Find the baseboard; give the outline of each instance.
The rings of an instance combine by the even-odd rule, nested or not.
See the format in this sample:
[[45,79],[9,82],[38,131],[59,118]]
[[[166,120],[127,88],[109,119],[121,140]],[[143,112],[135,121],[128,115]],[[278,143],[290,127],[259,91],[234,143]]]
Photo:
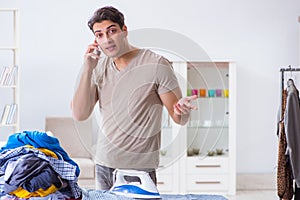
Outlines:
[[237,174],[237,190],[276,190],[277,186],[276,185],[276,174],[272,173],[268,174]]

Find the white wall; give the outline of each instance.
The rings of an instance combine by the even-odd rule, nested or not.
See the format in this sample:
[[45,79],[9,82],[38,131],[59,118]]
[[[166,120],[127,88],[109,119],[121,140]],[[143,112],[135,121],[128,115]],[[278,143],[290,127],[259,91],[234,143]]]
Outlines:
[[21,74],[21,129],[43,129],[45,116],[53,115],[64,116],[71,114],[69,106],[78,72],[81,65],[84,52],[88,44],[94,39],[86,24],[95,9],[104,5],[114,5],[124,13],[129,30],[145,28],[157,28],[171,30],[182,34],[190,38],[203,48],[212,59],[223,60],[232,60],[237,62],[237,167],[238,173],[262,173],[275,172],[277,157],[276,115],[279,104],[279,68],[289,65],[298,65],[299,53],[298,16],[300,16],[300,0],[294,0],[263,0],[242,1],[232,0],[189,0],[185,1],[173,0],[132,0],[128,1],[108,0],[97,1],[93,0],[78,1],[64,0],[0,0],[0,8],[13,7],[20,9],[21,25],[21,56],[20,60]]

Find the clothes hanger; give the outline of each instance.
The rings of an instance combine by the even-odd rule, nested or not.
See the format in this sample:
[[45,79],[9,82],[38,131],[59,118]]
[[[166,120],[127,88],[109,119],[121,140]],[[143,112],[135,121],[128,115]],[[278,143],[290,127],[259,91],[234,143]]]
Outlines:
[[289,86],[290,85],[294,85],[295,76],[294,78],[293,74],[292,70],[293,71],[291,67],[291,65],[288,66],[290,73],[290,77],[288,78],[287,85]]

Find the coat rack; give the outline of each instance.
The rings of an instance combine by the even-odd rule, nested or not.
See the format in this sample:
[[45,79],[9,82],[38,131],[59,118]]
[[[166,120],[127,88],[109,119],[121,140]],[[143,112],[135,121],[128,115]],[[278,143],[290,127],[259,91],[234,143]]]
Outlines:
[[289,68],[282,68],[280,69],[281,75],[281,80],[282,78],[281,84],[281,88],[283,91],[284,87],[284,73],[287,72],[291,72],[292,73],[294,71],[300,71],[300,68],[292,68],[290,64],[288,67]]
[[[285,101],[284,100],[283,98],[285,97],[282,95],[282,91],[284,90],[284,73],[286,72],[290,72],[290,73],[299,71],[300,73],[300,68],[292,68],[292,66],[290,65],[286,68],[282,68],[280,69],[281,75],[281,86],[280,90],[281,88],[280,94],[281,92],[281,102]],[[280,121],[282,120],[282,116],[283,117],[281,112],[283,108],[281,108],[280,113]]]

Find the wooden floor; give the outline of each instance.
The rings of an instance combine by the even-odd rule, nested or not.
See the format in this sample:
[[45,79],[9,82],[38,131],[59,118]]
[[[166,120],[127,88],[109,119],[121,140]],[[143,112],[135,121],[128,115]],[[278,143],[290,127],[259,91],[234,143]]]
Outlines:
[[238,190],[235,196],[225,196],[229,199],[227,200],[278,200],[279,198],[277,195],[277,191],[275,190]]

